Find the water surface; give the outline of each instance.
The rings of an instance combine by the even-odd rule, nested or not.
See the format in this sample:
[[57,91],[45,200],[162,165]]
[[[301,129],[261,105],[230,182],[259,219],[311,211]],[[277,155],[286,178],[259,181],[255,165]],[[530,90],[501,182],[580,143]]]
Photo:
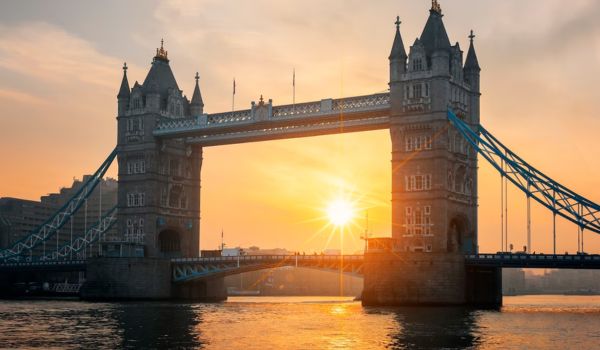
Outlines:
[[366,308],[348,298],[322,297],[231,297],[228,302],[219,304],[188,304],[163,302],[133,303],[92,303],[72,301],[0,301],[0,348],[189,348],[228,349],[430,349],[444,348],[453,349],[589,349],[600,348],[600,296],[519,296],[504,298],[504,306],[501,311],[486,311],[457,308]]

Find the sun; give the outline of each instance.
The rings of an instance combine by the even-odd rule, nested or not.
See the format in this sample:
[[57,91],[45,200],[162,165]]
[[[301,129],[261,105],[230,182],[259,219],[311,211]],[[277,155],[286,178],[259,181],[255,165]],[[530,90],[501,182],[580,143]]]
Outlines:
[[346,200],[339,198],[341,199],[336,199],[329,203],[326,210],[330,222],[336,226],[343,226],[350,222],[354,216],[355,210],[352,203]]

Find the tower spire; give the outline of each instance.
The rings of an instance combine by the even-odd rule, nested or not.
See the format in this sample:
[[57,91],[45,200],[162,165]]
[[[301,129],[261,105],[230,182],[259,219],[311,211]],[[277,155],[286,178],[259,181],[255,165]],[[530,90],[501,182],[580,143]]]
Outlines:
[[169,62],[168,57],[168,50],[167,52],[164,48],[164,39],[161,38],[161,47],[156,49],[156,56],[153,58],[156,60],[161,60],[167,62]]
[[464,68],[466,70],[481,70],[478,61],[474,46],[474,41],[475,35],[473,31],[472,29],[469,36],[470,42],[470,46],[467,55]]
[[435,12],[441,15],[442,15],[442,10],[440,5],[438,1],[439,0],[432,0],[432,4],[431,11]]
[[198,116],[202,114],[204,105],[199,86],[199,75],[197,71],[195,77],[195,86],[191,102],[190,103],[190,113],[194,116]]
[[397,59],[405,59],[408,57],[405,50],[402,38],[400,31],[400,26],[401,22],[399,16],[397,16],[395,24],[396,26],[396,32],[391,52],[389,58],[390,60]]
[[119,92],[117,96],[119,98],[129,98],[130,96],[130,90],[128,81],[127,76],[127,70],[128,68],[126,62],[125,62],[122,69],[123,69],[123,76],[122,81]]

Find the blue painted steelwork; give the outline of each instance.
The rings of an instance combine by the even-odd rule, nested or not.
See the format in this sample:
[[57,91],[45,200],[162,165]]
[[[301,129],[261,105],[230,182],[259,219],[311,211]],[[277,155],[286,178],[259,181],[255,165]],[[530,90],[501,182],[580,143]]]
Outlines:
[[85,271],[86,267],[86,262],[83,260],[67,260],[65,261],[46,261],[24,262],[16,262],[0,263],[0,272],[29,271]]
[[97,186],[117,155],[117,149],[115,148],[98,169],[68,201],[44,223],[34,230],[31,234],[17,242],[11,247],[0,251],[0,260],[18,260],[25,252],[29,252],[54,235],[83,204]]
[[338,272],[342,271],[345,274],[357,276],[362,276],[362,270],[364,259],[362,255],[345,255],[343,256],[335,255],[249,255],[247,256],[233,256],[202,258],[184,258],[174,259],[171,261],[172,271],[172,281],[179,283],[211,278],[228,276],[246,272],[287,266],[309,268]]
[[469,125],[449,110],[447,114],[449,120],[472,146],[480,154],[499,172],[528,196],[544,206],[554,213],[576,224],[582,229],[587,229],[596,233],[600,233],[600,205],[576,193],[552,179],[526,162],[504,145],[481,125]]
[[538,254],[520,254],[499,253],[495,254],[483,254],[465,255],[466,266],[479,266],[509,268],[551,268],[580,269],[600,269],[600,255],[590,255],[584,254],[568,255]]
[[79,254],[90,244],[95,242],[115,224],[117,220],[117,207],[115,206],[106,213],[98,222],[88,229],[84,236],[78,237],[75,241],[66,244],[57,250],[43,256],[38,260],[47,261],[70,257],[75,253],[77,259],[86,259]]

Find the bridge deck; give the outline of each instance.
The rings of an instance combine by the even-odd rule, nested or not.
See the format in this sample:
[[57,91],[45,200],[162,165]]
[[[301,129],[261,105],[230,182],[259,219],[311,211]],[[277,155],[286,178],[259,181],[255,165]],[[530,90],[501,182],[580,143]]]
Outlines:
[[[285,266],[314,267],[329,270],[339,269],[340,264],[347,273],[359,274],[364,260],[363,255],[346,255],[342,256],[330,255],[250,255],[246,256],[201,257],[193,258],[178,258],[170,260],[174,270],[181,277],[190,273],[196,276],[205,276],[223,273],[230,274],[239,273],[241,269],[252,270],[262,268]],[[547,254],[536,254],[482,253],[482,254],[465,255],[465,262],[467,266],[483,266],[507,268],[536,268],[567,269],[600,269],[600,255],[572,254],[559,255]],[[65,271],[86,270],[86,260],[65,260],[63,261],[45,261],[0,263],[0,272],[17,271],[35,271],[42,270]]]
[[171,262],[173,273],[172,277],[174,282],[184,282],[193,280],[218,277],[265,269],[288,266],[297,267],[314,268],[329,271],[341,271],[346,274],[355,275],[362,275],[362,268],[364,260],[362,255],[276,255],[250,255],[246,256],[237,256],[188,258],[174,259]]
[[486,254],[468,255],[465,257],[467,266],[484,266],[510,268],[546,268],[557,269],[561,268],[566,269],[600,269],[600,255],[587,255],[583,254],[571,255],[567,254],[563,255],[543,254],[519,254],[498,253],[494,254]]
[[62,260],[60,261],[44,261],[22,262],[9,262],[0,264],[0,272],[23,271],[83,271],[86,267],[86,260]]
[[[232,256],[210,257],[184,258],[177,258],[171,259],[172,264],[189,263],[206,263],[229,262],[235,262],[239,261],[242,262],[281,261],[285,260],[302,261],[340,261],[340,255],[243,255],[241,256]],[[341,257],[343,261],[363,261],[363,255],[342,255]]]

